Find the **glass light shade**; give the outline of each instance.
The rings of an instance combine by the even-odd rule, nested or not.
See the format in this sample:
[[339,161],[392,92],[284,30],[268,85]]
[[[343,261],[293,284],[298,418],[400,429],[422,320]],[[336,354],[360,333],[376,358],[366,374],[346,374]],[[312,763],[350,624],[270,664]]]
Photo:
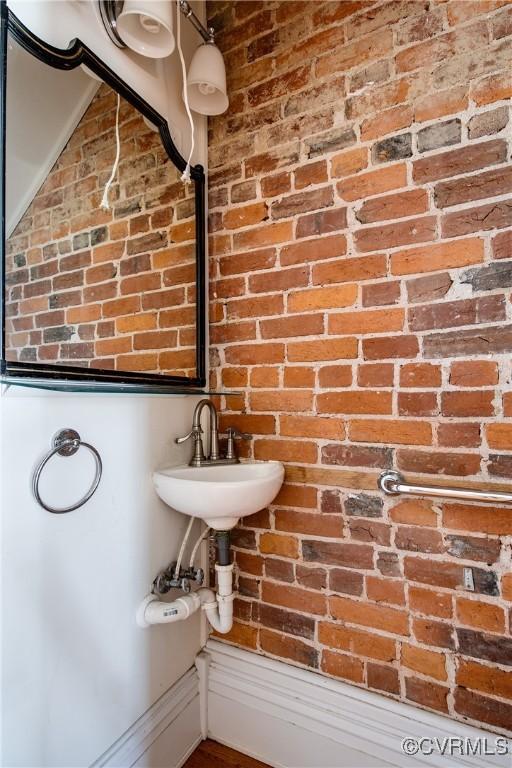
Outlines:
[[125,0],[122,12],[117,19],[117,28],[119,35],[128,47],[140,54],[150,58],[163,58],[168,56],[174,51],[175,41],[173,33],[172,4],[169,0]]
[[225,67],[223,57],[217,46],[211,43],[206,43],[199,46],[194,55],[189,70],[187,80],[187,92],[190,108],[198,113],[206,115],[217,115],[226,111],[229,104],[227,93]]

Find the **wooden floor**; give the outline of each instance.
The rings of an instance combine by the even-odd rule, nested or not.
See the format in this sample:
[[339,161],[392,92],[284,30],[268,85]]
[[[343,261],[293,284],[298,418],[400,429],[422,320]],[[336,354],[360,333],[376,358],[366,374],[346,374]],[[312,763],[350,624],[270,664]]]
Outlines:
[[269,768],[268,765],[211,740],[207,739],[200,744],[192,755],[188,759],[183,768]]

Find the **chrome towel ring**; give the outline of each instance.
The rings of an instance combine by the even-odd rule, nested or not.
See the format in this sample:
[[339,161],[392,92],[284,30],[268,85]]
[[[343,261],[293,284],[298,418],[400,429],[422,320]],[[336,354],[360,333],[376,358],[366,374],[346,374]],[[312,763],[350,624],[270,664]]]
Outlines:
[[[86,503],[96,491],[102,476],[102,461],[99,452],[90,444],[81,440],[79,433],[75,430],[67,428],[59,431],[54,437],[52,441],[52,448],[41,461],[34,472],[32,486],[34,495],[38,503],[46,510],[51,513],[58,514],[70,512],[77,509]],[[95,458],[96,466],[95,476],[92,485],[86,494],[76,503],[65,508],[53,508],[44,502],[40,496],[39,487],[39,483],[42,471],[50,459],[56,454],[66,457],[74,455],[78,451],[81,446],[89,449]]]

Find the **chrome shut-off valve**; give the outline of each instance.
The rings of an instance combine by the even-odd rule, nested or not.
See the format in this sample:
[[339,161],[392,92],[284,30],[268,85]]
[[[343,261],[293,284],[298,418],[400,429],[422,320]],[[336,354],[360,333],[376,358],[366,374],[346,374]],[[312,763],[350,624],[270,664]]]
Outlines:
[[170,564],[167,568],[161,571],[156,577],[153,583],[152,592],[160,595],[167,594],[172,588],[180,589],[186,593],[190,592],[192,582],[200,586],[204,583],[204,572],[202,568],[195,568],[192,566],[185,568],[180,567],[179,574],[176,573],[176,569],[177,563],[175,562]]

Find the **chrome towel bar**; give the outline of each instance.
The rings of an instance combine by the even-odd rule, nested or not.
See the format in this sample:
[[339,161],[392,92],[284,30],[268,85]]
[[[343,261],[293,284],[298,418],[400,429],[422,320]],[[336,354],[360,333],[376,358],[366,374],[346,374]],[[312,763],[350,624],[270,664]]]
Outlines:
[[466,489],[447,486],[437,486],[419,485],[406,482],[404,478],[399,472],[388,470],[382,473],[378,480],[378,486],[385,494],[393,496],[403,493],[426,496],[455,498],[469,501],[473,501],[505,503],[512,503],[512,492],[493,491]]
[[[99,453],[92,445],[81,440],[79,433],[75,430],[71,429],[61,429],[54,437],[52,441],[52,448],[43,458],[38,465],[34,473],[33,478],[32,487],[34,495],[39,505],[49,512],[56,514],[63,514],[77,509],[87,502],[92,496],[98,487],[102,474],[102,461]],[[39,488],[39,483],[42,471],[50,459],[56,454],[66,457],[74,455],[78,451],[81,446],[85,447],[93,454],[96,466],[94,479],[92,485],[84,496],[77,502],[65,508],[55,508],[50,506],[43,501],[40,495]]]

